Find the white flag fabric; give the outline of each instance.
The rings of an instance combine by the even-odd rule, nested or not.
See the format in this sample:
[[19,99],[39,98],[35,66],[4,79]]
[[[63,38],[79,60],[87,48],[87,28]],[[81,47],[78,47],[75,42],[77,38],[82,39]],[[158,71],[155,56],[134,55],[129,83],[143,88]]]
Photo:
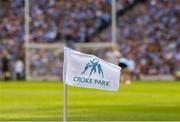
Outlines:
[[121,68],[113,64],[107,62],[93,55],[85,54],[65,47],[64,50],[64,58],[63,75],[63,79],[64,83],[73,86],[89,88],[92,88],[106,90],[116,91],[119,89],[119,85],[120,79]]

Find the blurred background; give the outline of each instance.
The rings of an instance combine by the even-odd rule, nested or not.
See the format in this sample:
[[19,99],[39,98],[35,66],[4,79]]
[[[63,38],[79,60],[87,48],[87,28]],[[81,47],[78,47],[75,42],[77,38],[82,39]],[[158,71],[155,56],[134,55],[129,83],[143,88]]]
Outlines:
[[63,47],[66,45],[86,53],[94,54],[110,62],[110,57],[113,58],[114,50],[118,51],[120,56],[118,57],[125,57],[134,61],[135,63],[135,67],[133,71],[133,79],[140,80],[144,79],[149,80],[157,79],[169,80],[178,79],[180,76],[180,30],[180,0],[116,0],[116,23],[117,23],[116,30],[117,35],[115,41],[112,40],[112,0],[28,0],[0,0],[0,80],[22,80],[26,79],[45,80],[58,79],[62,80],[63,54]]

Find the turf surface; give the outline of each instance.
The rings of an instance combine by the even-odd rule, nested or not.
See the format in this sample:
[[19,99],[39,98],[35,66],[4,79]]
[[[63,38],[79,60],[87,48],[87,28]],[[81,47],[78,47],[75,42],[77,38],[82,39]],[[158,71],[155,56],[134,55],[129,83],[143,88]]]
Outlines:
[[[129,86],[121,86],[120,90],[117,92],[102,91],[93,89],[88,89],[73,87],[68,87],[68,120],[97,120],[95,121],[104,120],[138,120],[136,121],[145,120],[180,120],[180,82],[135,82]],[[0,120],[40,120],[62,120],[63,116],[63,84],[60,82],[0,82]]]

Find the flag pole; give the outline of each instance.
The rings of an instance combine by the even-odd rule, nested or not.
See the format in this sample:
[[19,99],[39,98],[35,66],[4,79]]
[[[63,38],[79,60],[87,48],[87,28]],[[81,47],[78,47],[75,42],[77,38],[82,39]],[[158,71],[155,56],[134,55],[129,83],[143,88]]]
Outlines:
[[63,121],[66,122],[67,120],[67,85],[68,84],[64,83],[64,106],[63,110],[64,108],[63,117]]

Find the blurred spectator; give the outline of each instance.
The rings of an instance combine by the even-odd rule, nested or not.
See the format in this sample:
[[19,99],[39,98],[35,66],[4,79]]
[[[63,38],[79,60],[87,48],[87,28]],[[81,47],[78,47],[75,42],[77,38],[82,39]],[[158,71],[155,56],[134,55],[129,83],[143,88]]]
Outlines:
[[23,80],[24,78],[24,64],[22,60],[18,59],[15,64],[15,68],[14,68],[16,76],[16,79],[19,80]]
[[118,47],[113,46],[111,47],[109,47],[106,52],[106,60],[111,63],[118,65],[119,61],[119,59],[121,56],[121,55],[118,49],[116,48]]
[[1,61],[2,59],[1,63],[2,61],[2,72],[3,80],[9,80],[10,78],[9,64],[10,57],[9,56],[8,51],[4,50],[3,53]]

